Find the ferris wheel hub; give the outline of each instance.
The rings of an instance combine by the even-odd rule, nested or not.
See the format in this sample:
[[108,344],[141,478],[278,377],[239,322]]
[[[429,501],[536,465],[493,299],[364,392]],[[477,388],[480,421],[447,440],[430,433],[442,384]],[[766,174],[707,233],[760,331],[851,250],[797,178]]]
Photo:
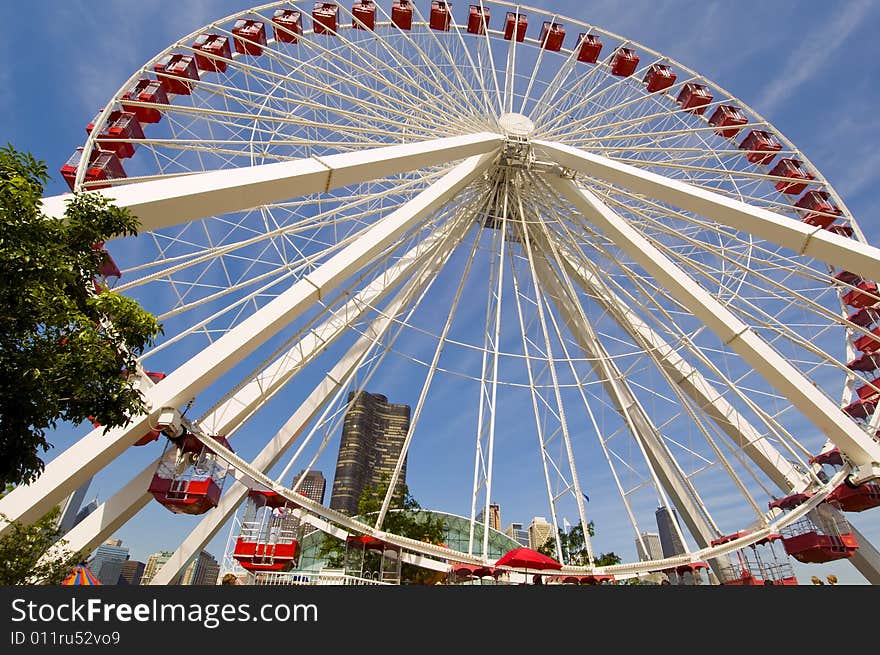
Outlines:
[[517,113],[505,113],[499,119],[499,125],[508,137],[525,138],[529,137],[533,132],[535,128],[533,121],[523,114]]

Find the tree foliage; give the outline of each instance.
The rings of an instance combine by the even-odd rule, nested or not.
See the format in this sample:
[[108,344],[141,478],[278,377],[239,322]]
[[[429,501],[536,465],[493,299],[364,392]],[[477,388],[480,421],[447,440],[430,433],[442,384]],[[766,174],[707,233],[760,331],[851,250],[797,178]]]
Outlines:
[[136,369],[136,358],[162,331],[158,321],[136,302],[95,283],[107,255],[95,244],[137,233],[137,219],[127,210],[115,207],[99,194],[73,194],[62,219],[46,217],[39,208],[48,177],[45,164],[9,145],[0,151],[0,292],[0,483],[29,483],[43,470],[44,464],[40,456],[51,448],[46,432],[65,420],[77,425],[91,418],[108,429],[126,424],[130,416],[143,412],[143,396],[126,373]]
[[[561,527],[558,531],[558,538],[564,563],[579,566],[590,566],[588,551],[586,547],[586,541],[582,524],[580,522],[576,525],[571,527],[567,534]],[[621,559],[613,552],[594,554],[593,566],[608,566],[621,563]],[[556,539],[551,536],[538,548],[539,552],[554,558],[557,556],[556,545]],[[587,525],[587,534],[591,537],[595,536],[595,529],[594,522],[590,521]]]
[[[442,543],[445,535],[445,523],[441,518],[423,510],[406,485],[402,485],[393,497],[381,529],[390,533],[438,545]],[[378,485],[365,487],[359,499],[358,516],[368,522],[370,517],[376,517],[381,509],[388,487],[387,477],[383,479]],[[343,568],[345,560],[345,544],[326,534],[320,550],[321,556],[327,558],[328,566],[332,568]],[[401,572],[401,582],[407,584],[426,584],[436,578],[436,573],[404,562]],[[378,570],[378,558],[374,561],[368,557],[364,566],[369,570]]]
[[[0,540],[0,585],[8,586],[13,585],[60,584],[84,557],[84,553],[74,552],[66,547],[66,541],[60,539],[62,532],[57,523],[61,507],[56,507],[36,523],[27,526],[14,522]],[[41,559],[51,548],[53,553],[43,561]],[[7,485],[6,492],[12,489],[11,485]]]

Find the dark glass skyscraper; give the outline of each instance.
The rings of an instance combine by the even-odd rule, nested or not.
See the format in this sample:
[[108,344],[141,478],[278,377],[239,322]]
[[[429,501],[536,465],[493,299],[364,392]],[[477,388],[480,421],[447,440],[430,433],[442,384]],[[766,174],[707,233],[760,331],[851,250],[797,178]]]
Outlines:
[[320,504],[323,504],[325,495],[326,481],[321,471],[313,470],[307,471],[301,471],[293,480],[293,487],[301,480],[300,486],[297,491],[308,498]]
[[[390,479],[395,467],[409,428],[411,410],[409,405],[389,403],[385,395],[360,392],[356,396],[352,391],[348,398],[348,408],[344,421],[330,503],[330,508],[352,515],[356,514],[360,497],[365,487],[381,484],[383,476]],[[406,471],[405,459],[396,488],[399,493],[405,483]]]
[[684,553],[685,549],[675,525],[673,521],[677,524],[677,517],[673,509],[672,511],[665,506],[661,506],[655,511],[656,518],[663,557],[670,557]]

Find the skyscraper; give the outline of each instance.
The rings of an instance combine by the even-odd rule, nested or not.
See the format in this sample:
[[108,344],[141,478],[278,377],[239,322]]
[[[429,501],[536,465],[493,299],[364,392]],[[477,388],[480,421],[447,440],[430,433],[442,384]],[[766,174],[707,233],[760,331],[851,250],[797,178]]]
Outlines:
[[534,517],[528,528],[529,540],[529,547],[536,550],[545,544],[548,539],[553,535],[553,529],[551,524],[547,522],[544,517]]
[[129,558],[129,549],[122,546],[122,541],[118,539],[110,539],[96,549],[89,563],[89,568],[98,580],[104,585],[114,585],[118,584],[123,563]]
[[[173,555],[173,551],[161,551],[151,555],[147,560],[140,584],[145,585],[149,585],[153,577],[158,571]],[[179,580],[178,576],[172,584],[177,584]]]
[[83,500],[91,482],[91,477],[67,497],[63,504],[58,519],[58,525],[63,535],[72,529],[76,523],[76,519],[80,511]]
[[119,584],[123,585],[139,585],[145,569],[145,563],[135,560],[129,559],[122,564],[121,571],[119,578]]
[[505,535],[513,539],[523,546],[528,547],[530,543],[529,538],[529,531],[525,529],[522,523],[510,523],[504,530]]
[[[496,504],[489,504],[489,527],[500,532],[501,530],[500,506]],[[482,509],[476,517],[476,522],[482,524],[484,521],[484,512]]]
[[685,549],[676,526],[678,523],[676,513],[665,506],[659,506],[655,513],[663,557],[670,557],[684,553]]
[[[292,487],[295,487],[301,479],[297,492],[323,506],[326,486],[326,480],[321,471],[311,470],[307,472],[303,469],[293,480]],[[304,523],[303,528],[303,533],[299,538],[316,530],[313,526]],[[299,519],[292,519],[291,526],[294,529],[298,529],[301,525]]]
[[203,550],[189,564],[184,570],[180,578],[179,585],[215,585],[220,568],[219,564],[211,554]]
[[294,478],[292,486],[296,486],[296,484],[302,480],[297,491],[308,498],[322,505],[324,500],[326,485],[326,480],[321,471],[311,470],[307,472],[303,470]]
[[661,559],[664,557],[659,534],[655,533],[642,532],[639,538],[635,539],[636,550],[639,561]]
[[[409,405],[388,403],[387,396],[365,392],[352,393],[348,397],[349,406],[344,420],[330,503],[331,508],[350,515],[357,514],[358,504],[364,487],[381,485],[384,476],[389,480],[394,470],[410,425],[410,409]],[[402,493],[406,475],[406,461],[405,459],[395,489],[395,493]]]

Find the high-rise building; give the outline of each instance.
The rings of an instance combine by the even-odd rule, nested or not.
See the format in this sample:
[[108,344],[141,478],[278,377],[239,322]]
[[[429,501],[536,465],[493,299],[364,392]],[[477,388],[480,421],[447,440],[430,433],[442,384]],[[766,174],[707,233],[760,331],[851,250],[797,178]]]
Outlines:
[[122,541],[118,539],[110,539],[96,549],[89,561],[89,568],[98,580],[104,585],[114,585],[118,584],[123,563],[129,559],[129,549],[122,546]]
[[[497,504],[489,504],[489,527],[500,532],[501,530],[500,506]],[[484,523],[484,510],[481,510],[475,519],[477,523],[482,524]]]
[[[173,551],[161,551],[151,555],[147,560],[140,584],[145,585],[149,585],[153,577],[158,571],[173,555]],[[177,584],[179,580],[179,575],[173,583],[171,584]]]
[[75,527],[99,507],[97,496],[88,503],[80,508],[73,521],[71,528]]
[[[366,487],[380,485],[385,477],[389,480],[394,470],[409,428],[411,408],[407,405],[389,403],[385,395],[362,392],[350,392],[348,399],[348,408],[344,420],[330,503],[331,508],[350,515],[356,515],[361,494]],[[406,459],[403,464],[395,489],[395,493],[402,493],[406,475]]]
[[685,548],[679,535],[680,531],[676,527],[678,523],[677,517],[674,511],[664,506],[659,506],[655,513],[663,557],[670,557],[685,553]]
[[145,563],[135,560],[129,559],[122,564],[119,580],[119,585],[139,585],[145,569]]
[[530,543],[529,538],[529,532],[522,523],[510,523],[504,530],[505,535],[513,539],[523,546],[528,548]]
[[635,539],[636,550],[639,561],[662,559],[664,557],[659,534],[655,533],[642,532],[639,537]]
[[180,577],[179,585],[215,585],[220,568],[219,564],[213,556],[204,550],[187,565]]
[[58,519],[58,526],[63,536],[75,526],[77,517],[80,511],[83,500],[91,482],[91,477],[67,497],[62,506]]
[[[296,487],[299,482],[298,492],[316,503],[323,505],[326,487],[326,480],[321,471],[312,470],[308,471],[303,470],[293,479],[292,488]],[[303,524],[303,535],[310,533],[317,529],[307,524]],[[300,524],[299,519],[292,519],[291,525],[292,529],[299,530]]]
[[326,485],[326,480],[321,471],[312,470],[308,471],[302,471],[294,478],[292,486],[296,486],[300,482],[297,492],[320,504],[323,504],[324,500]]
[[529,548],[536,550],[545,544],[548,539],[553,535],[553,529],[551,524],[547,522],[544,517],[534,517],[528,528],[529,540]]

